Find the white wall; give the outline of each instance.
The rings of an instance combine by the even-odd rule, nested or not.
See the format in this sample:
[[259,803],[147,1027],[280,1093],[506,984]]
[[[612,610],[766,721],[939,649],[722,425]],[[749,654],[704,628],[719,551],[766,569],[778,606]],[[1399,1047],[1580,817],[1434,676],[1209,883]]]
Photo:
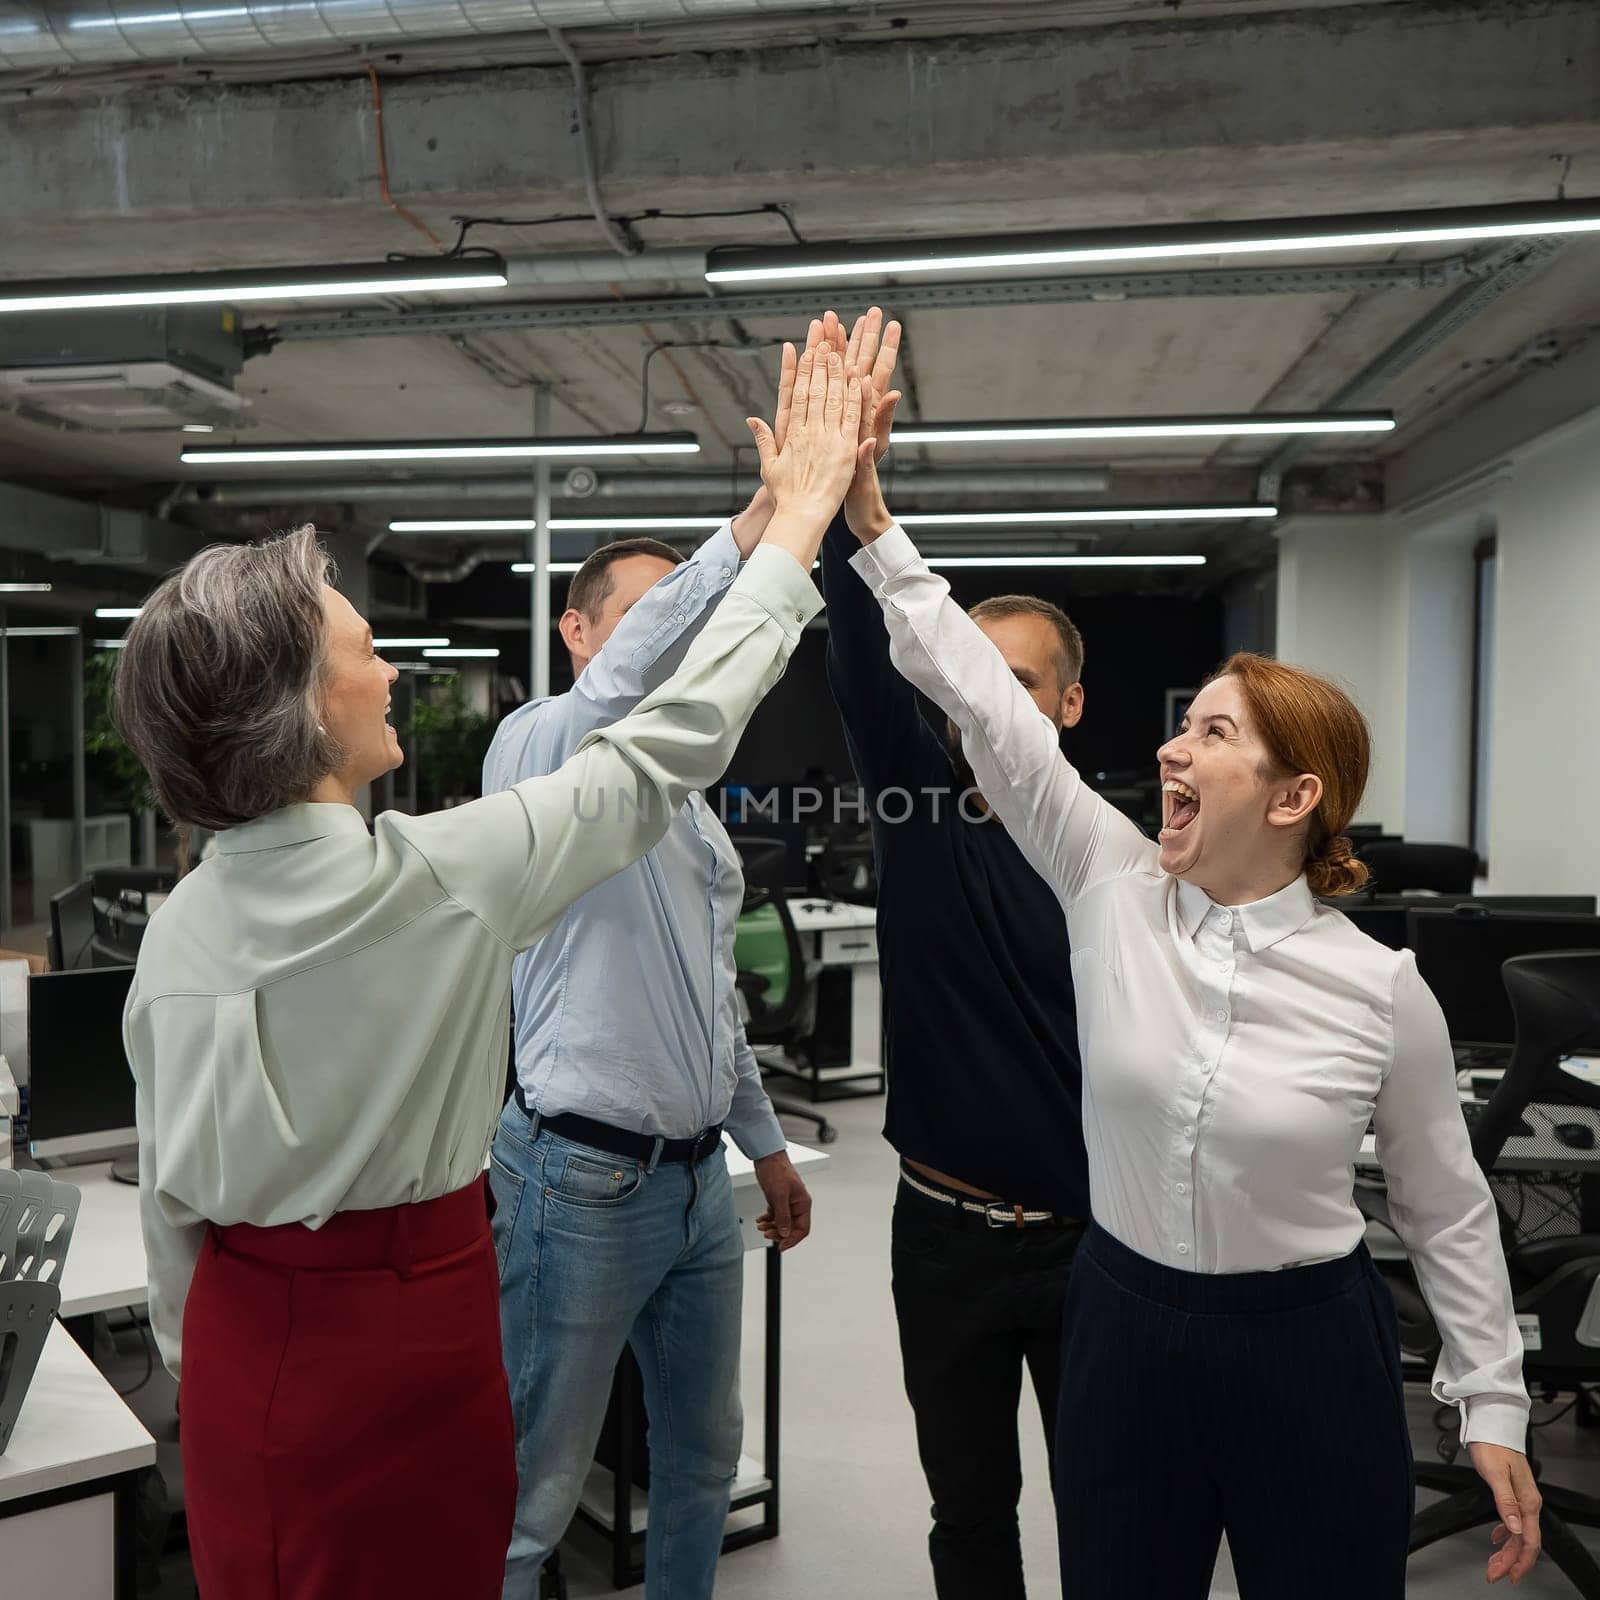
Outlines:
[[1373,733],[1373,766],[1365,798],[1354,820],[1400,831],[1405,804],[1407,698],[1405,687],[1408,579],[1405,545],[1382,516],[1294,517],[1279,531],[1277,653],[1280,659],[1332,677],[1348,690],[1367,717]]
[[1416,841],[1463,844],[1471,843],[1471,782],[1475,608],[1475,546],[1494,524],[1482,509],[1475,508],[1442,517],[1399,523],[1395,531],[1404,542],[1408,567],[1405,674],[1407,712],[1404,763],[1404,800],[1400,832]]
[[1489,890],[1498,893],[1600,892],[1600,410],[1481,470],[1473,486],[1423,509],[1380,517],[1286,519],[1279,538],[1278,643],[1281,658],[1327,673],[1349,686],[1373,725],[1375,763],[1366,801],[1357,817],[1423,840],[1469,843],[1475,544],[1489,533],[1498,539],[1496,624],[1488,738]]
[[1600,412],[1521,453],[1499,502],[1497,622],[1490,771],[1490,888],[1497,892],[1600,892],[1600,553]]

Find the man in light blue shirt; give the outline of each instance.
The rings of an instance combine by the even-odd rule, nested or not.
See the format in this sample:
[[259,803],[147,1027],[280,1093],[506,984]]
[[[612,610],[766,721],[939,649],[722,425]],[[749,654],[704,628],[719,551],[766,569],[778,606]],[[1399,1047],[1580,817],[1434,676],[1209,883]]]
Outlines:
[[[700,793],[681,807],[657,849],[578,899],[540,944],[515,961],[516,1095],[504,1111],[491,1149],[504,1350],[517,1435],[519,1499],[504,1588],[506,1600],[534,1600],[541,1568],[574,1514],[602,1424],[617,1360],[630,1341],[640,1364],[649,1419],[651,1486],[646,1558],[648,1600],[710,1597],[741,1443],[738,1383],[743,1253],[719,1128],[752,1160],[769,1206],[761,1230],[787,1250],[809,1233],[810,1199],[792,1165],[739,1016],[733,950],[744,880],[730,838]],[[593,553],[574,577],[560,628],[574,665],[574,688],[518,709],[498,729],[483,770],[485,794],[562,766],[590,730],[616,721],[672,673],[771,516],[765,489],[742,516],[720,529],[687,560],[655,540],[625,540]]]

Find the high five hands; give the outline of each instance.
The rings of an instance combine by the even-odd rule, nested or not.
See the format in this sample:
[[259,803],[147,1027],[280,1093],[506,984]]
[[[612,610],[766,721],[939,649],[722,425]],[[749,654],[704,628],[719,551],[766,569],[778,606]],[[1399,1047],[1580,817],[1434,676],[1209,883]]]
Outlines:
[[[812,404],[819,391],[823,396],[822,426],[827,429],[827,386],[837,376],[843,379],[844,406],[857,419],[850,479],[842,501],[851,530],[865,543],[892,525],[877,480],[877,464],[888,451],[893,418],[902,393],[890,390],[898,355],[902,325],[892,319],[885,327],[883,311],[875,306],[857,320],[847,334],[843,321],[831,310],[810,322],[803,351],[788,343],[783,346],[774,419],[770,429],[756,418],[747,419],[761,456],[763,484],[750,506],[734,523],[734,534],[745,554],[760,537],[778,499],[780,481],[769,470],[769,461],[781,477],[790,431],[799,421],[817,422]],[[836,500],[825,515],[829,518],[840,503]],[[798,485],[784,483],[792,497]],[[852,387],[859,386],[859,402]]]
[[[759,454],[763,481],[776,506],[761,542],[785,547],[808,571],[815,560],[826,528],[853,479],[861,434],[863,386],[860,378],[847,374],[841,353],[818,345],[795,359],[793,380],[780,384],[779,415],[785,433],[780,445],[775,429],[756,418],[747,419]],[[785,346],[784,371],[789,367],[793,347]]]
[[855,321],[847,336],[842,322],[831,309],[821,318],[820,339],[824,345],[842,352],[847,370],[863,382],[863,409],[855,472],[844,500],[845,517],[853,533],[865,544],[893,525],[878,480],[877,467],[889,450],[894,415],[903,393],[890,389],[897,361],[902,329],[896,319],[885,324],[883,311],[875,306]]

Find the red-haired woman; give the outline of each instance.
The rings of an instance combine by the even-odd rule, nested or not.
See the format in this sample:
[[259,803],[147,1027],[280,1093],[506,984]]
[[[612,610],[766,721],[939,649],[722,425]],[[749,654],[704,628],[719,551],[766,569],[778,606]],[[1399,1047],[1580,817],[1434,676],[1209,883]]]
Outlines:
[[1444,1020],[1409,954],[1378,946],[1315,897],[1355,890],[1366,876],[1343,835],[1368,778],[1369,732],[1354,704],[1332,683],[1256,655],[1235,656],[1199,693],[1177,735],[1159,750],[1165,825],[1156,844],[1087,788],[1061,752],[1056,730],[888,514],[864,449],[845,511],[864,547],[852,560],[882,602],[898,667],[955,721],[982,795],[1056,892],[1067,916],[1078,1011],[1094,1227],[1080,1248],[1068,1296],[1055,1480],[1065,1594],[1090,1600],[1201,1600],[1225,1531],[1244,1600],[1401,1600],[1413,1497],[1394,1308],[1364,1249],[1351,1169],[1372,1120],[1396,1221],[1444,1339],[1433,1394],[1461,1408],[1463,1437],[1502,1514],[1487,1578],[1523,1577],[1537,1558],[1539,1496],[1523,1452],[1528,1411],[1519,1340],[1491,1196],[1470,1152]]

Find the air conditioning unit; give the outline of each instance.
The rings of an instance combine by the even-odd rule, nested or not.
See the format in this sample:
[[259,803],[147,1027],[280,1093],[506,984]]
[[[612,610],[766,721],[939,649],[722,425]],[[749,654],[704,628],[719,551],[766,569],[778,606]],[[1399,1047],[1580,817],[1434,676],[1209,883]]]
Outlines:
[[0,405],[35,419],[98,432],[175,431],[187,424],[235,429],[246,424],[247,401],[231,387],[243,361],[243,340],[236,313],[227,308],[158,307],[131,311],[61,313],[8,319],[0,327]]

